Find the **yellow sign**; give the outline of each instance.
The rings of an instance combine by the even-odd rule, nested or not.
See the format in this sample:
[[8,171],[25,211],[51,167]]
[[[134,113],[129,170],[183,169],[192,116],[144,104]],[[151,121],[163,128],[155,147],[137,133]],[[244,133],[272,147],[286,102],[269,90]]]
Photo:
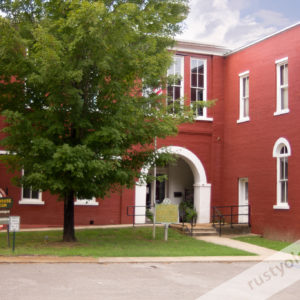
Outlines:
[[156,205],[156,222],[159,223],[177,223],[179,222],[179,218],[178,205],[170,204],[158,204],[160,205]]
[[5,198],[0,198],[0,209],[8,209],[12,208],[13,202],[12,198],[4,197]]

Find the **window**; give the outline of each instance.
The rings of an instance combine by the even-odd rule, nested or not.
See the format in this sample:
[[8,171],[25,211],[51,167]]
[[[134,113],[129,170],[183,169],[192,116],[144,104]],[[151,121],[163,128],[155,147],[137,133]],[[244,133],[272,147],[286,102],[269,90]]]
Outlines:
[[93,197],[89,199],[83,199],[77,198],[75,202],[74,203],[75,205],[88,206],[98,206],[99,204],[96,200],[96,199],[97,198]]
[[246,71],[246,72],[239,74],[240,82],[240,92],[239,111],[239,120],[237,121],[238,123],[241,122],[249,121],[250,120],[249,115],[249,71]]
[[[44,203],[44,201],[42,201],[42,192],[38,190],[34,190],[31,186],[28,187],[22,186],[21,193],[21,199],[19,202],[19,204],[30,204],[43,205]],[[24,169],[22,172],[22,175],[26,174],[25,173]]]
[[282,114],[287,113],[289,112],[288,103],[288,59],[287,57],[276,61],[276,78],[277,82],[276,84],[277,86],[276,111],[273,115],[278,115]]
[[173,63],[169,68],[167,74],[169,76],[171,76],[172,82],[168,84],[167,91],[167,106],[171,106],[172,110],[174,110],[176,101],[180,101],[184,94],[183,89],[183,78],[184,80],[183,71],[183,57],[177,56],[175,56],[174,59]]
[[191,77],[191,106],[193,107],[195,114],[196,119],[200,119],[208,117],[207,116],[207,109],[203,107],[200,107],[199,104],[197,105],[196,101],[206,101],[207,99],[206,90],[206,86],[207,78],[206,80],[207,69],[207,65],[206,60],[201,59],[191,58],[191,71],[190,69]]
[[273,207],[276,209],[289,209],[288,200],[288,158],[291,154],[291,151],[289,143],[285,138],[279,138],[275,144],[273,150],[273,157],[276,157],[277,179],[277,204]]

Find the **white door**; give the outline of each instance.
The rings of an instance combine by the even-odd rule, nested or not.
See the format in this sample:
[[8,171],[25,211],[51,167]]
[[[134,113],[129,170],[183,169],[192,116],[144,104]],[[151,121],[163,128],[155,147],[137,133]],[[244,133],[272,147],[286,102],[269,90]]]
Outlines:
[[238,222],[241,223],[248,223],[248,211],[249,207],[248,206],[249,202],[248,195],[248,178],[240,178],[239,181],[239,210]]

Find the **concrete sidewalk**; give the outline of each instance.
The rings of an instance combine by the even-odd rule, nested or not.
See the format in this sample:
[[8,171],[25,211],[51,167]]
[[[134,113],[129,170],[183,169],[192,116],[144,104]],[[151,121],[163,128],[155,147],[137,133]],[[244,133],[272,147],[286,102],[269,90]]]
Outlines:
[[259,246],[240,241],[230,238],[222,236],[223,237],[215,236],[199,236],[201,237],[196,237],[196,239],[211,243],[238,249],[256,254],[260,256],[264,256],[265,257],[273,255],[278,252],[277,251]]

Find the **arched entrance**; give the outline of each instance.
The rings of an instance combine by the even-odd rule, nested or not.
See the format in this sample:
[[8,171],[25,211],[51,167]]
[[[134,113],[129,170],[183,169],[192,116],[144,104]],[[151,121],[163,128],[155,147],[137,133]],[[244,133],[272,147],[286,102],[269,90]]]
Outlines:
[[[176,155],[183,160],[190,168],[193,174],[194,179],[193,188],[193,192],[194,206],[198,214],[197,223],[210,223],[210,206],[211,184],[208,184],[206,174],[203,165],[196,155],[190,151],[188,149],[176,146],[169,146],[167,147],[163,147],[158,150],[159,153],[167,152]],[[135,199],[136,210],[135,212],[136,216],[135,223],[145,223],[145,216],[143,216],[145,210],[147,189],[147,183],[140,181],[135,185]],[[142,171],[145,175],[149,172],[149,168],[144,167]]]

